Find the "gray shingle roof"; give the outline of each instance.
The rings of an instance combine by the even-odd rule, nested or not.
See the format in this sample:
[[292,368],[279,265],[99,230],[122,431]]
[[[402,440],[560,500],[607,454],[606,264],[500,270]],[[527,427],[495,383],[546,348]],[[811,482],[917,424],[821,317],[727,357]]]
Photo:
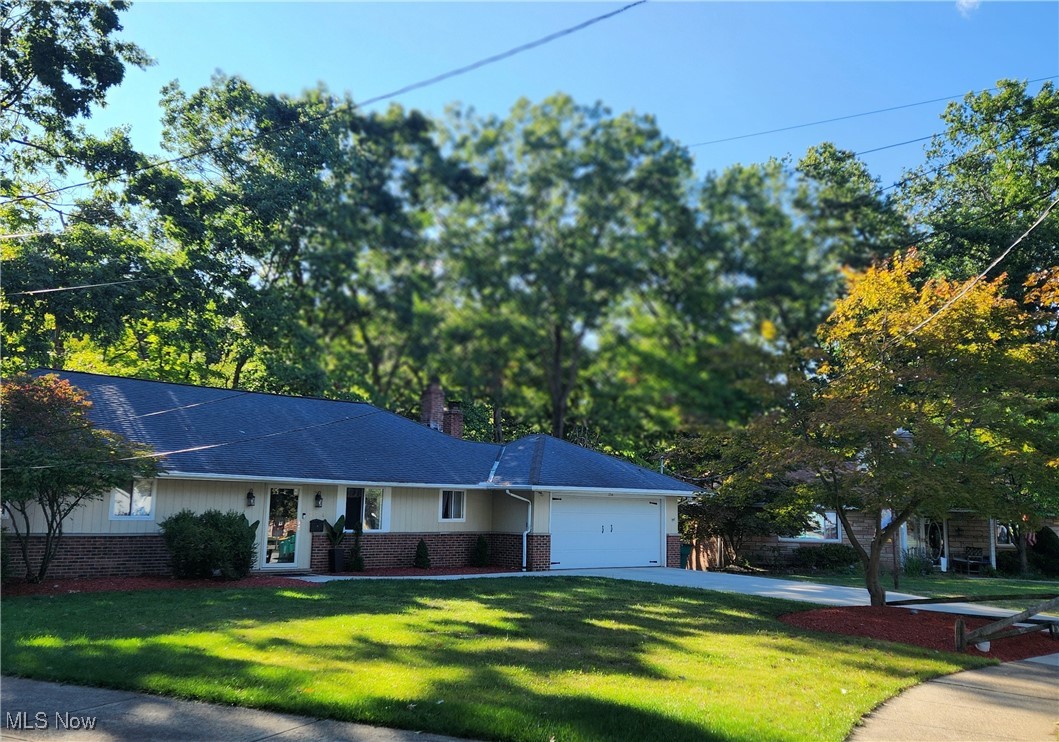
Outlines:
[[497,486],[509,487],[576,488],[694,492],[699,488],[620,459],[602,454],[547,435],[526,436],[506,445],[490,481]]
[[457,439],[369,404],[229,390],[65,371],[36,373],[55,373],[87,392],[93,405],[90,415],[96,424],[166,454],[161,463],[169,474],[376,483],[511,487],[568,487],[693,492],[692,486],[617,459],[546,436],[531,436],[503,446]]

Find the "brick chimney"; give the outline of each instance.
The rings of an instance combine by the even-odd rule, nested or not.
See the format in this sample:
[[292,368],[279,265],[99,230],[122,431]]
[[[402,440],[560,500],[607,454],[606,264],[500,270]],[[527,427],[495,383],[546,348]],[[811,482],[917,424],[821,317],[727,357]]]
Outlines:
[[445,416],[445,397],[440,382],[433,378],[421,395],[421,422],[434,430],[442,430]]
[[459,402],[452,401],[444,413],[443,422],[443,432],[456,438],[462,438],[464,430],[464,416]]

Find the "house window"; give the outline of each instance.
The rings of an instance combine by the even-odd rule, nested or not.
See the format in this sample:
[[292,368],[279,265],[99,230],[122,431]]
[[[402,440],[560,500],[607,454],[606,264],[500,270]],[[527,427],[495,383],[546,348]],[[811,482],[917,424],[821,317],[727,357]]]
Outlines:
[[465,521],[465,492],[461,490],[444,490],[441,492],[440,507],[440,520],[445,521]]
[[1018,537],[1018,532],[1017,528],[1014,524],[997,522],[996,525],[996,545],[1001,546],[1013,546],[1017,545]]
[[381,530],[381,518],[384,488],[374,487],[365,488],[359,487],[346,487],[346,531],[352,531],[355,522],[359,519],[364,531],[374,531]]
[[792,538],[779,539],[786,541],[827,542],[840,542],[840,529],[836,511],[830,510],[810,513],[808,528],[800,534]]
[[146,480],[132,480],[126,485],[112,489],[110,520],[152,520],[154,516],[155,479]]

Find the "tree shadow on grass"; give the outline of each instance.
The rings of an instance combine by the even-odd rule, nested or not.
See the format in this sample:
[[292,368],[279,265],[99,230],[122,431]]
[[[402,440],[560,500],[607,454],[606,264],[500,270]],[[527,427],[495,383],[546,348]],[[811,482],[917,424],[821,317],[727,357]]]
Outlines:
[[[571,576],[540,581],[494,579],[447,582],[340,583],[304,592],[266,589],[143,594],[78,595],[37,602],[19,600],[6,605],[3,641],[5,673],[162,693],[309,715],[485,738],[512,739],[746,739],[787,736],[777,727],[749,720],[739,732],[695,710],[710,701],[700,677],[728,674],[739,684],[742,659],[732,653],[765,653],[753,660],[768,671],[809,684],[802,666],[819,667],[818,638],[775,620],[791,605],[769,599]],[[828,661],[883,677],[908,678],[907,662],[881,666],[881,652],[865,658],[864,640],[828,643]],[[692,705],[665,706],[672,696],[697,695]],[[921,663],[922,651],[887,650]],[[814,736],[809,721],[802,736]]]

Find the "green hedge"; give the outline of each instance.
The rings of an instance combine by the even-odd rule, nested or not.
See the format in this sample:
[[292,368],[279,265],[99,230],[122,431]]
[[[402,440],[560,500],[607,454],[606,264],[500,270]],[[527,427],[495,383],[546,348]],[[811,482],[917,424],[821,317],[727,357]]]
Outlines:
[[208,510],[198,515],[190,510],[182,510],[159,523],[166,544],[170,551],[173,573],[180,578],[222,577],[226,579],[239,579],[246,576],[255,565],[257,553],[257,522],[250,524],[244,514],[233,511],[223,513],[218,510]]
[[793,567],[823,571],[844,571],[860,563],[859,557],[853,547],[843,544],[800,545],[793,552],[792,561]]

